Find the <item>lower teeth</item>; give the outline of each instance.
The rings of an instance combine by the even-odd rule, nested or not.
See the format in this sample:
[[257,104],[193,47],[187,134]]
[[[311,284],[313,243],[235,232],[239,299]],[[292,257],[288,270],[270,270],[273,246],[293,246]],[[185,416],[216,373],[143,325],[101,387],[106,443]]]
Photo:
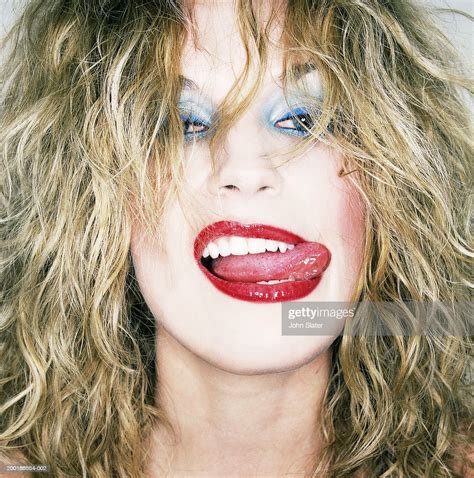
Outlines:
[[282,283],[292,281],[292,279],[286,279],[282,280],[278,280],[262,281],[257,282],[257,284],[266,284],[268,285]]

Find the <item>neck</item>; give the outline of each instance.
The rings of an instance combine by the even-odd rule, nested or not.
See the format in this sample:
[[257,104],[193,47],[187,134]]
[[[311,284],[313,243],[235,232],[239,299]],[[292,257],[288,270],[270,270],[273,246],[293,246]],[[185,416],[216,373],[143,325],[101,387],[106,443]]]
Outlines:
[[320,429],[319,412],[328,381],[330,364],[330,349],[309,363],[295,370],[255,375],[241,375],[222,370],[201,359],[181,345],[160,327],[157,340],[157,366],[158,382],[156,402],[171,424],[173,433],[161,425],[152,435],[148,461],[151,473],[168,473],[172,476],[264,476],[306,476],[311,470],[322,444]]

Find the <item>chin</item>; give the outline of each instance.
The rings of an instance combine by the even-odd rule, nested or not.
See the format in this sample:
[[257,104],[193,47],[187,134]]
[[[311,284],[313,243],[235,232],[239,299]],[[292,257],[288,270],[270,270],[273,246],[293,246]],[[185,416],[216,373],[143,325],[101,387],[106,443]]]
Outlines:
[[[281,324],[281,304],[260,305],[228,300],[232,303],[222,311],[218,309],[206,310],[192,316],[192,320],[186,320],[183,315],[175,312],[179,309],[171,304],[163,312],[165,319],[161,324],[167,334],[178,346],[182,347],[196,359],[224,372],[242,375],[254,375],[283,372],[297,369],[319,359],[323,360],[337,336],[311,335],[292,336],[282,335]],[[345,323],[341,321],[340,325],[341,331]]]
[[253,349],[243,347],[232,353],[228,351],[215,351],[215,353],[199,357],[215,368],[225,372],[240,375],[258,375],[293,371],[314,362],[324,363],[328,357],[330,348],[336,337],[331,336],[311,337],[286,337],[286,343],[271,348]]

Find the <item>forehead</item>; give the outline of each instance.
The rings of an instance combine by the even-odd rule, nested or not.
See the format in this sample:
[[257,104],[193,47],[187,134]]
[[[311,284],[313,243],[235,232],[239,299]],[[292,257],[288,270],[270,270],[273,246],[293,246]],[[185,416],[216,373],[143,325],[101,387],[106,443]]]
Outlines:
[[[235,5],[233,1],[196,1],[193,11],[198,43],[195,45],[192,37],[188,35],[182,56],[181,71],[183,76],[193,81],[203,91],[217,103],[221,101],[230,89],[235,80],[244,69],[247,59],[244,45],[241,39],[235,11]],[[282,30],[281,21],[278,16],[271,30],[268,57],[268,66],[265,74],[264,83],[268,86],[278,84],[282,69],[282,63],[283,55],[281,49],[277,47]],[[269,7],[263,9],[263,14],[270,13]],[[249,84],[256,75],[252,70]]]

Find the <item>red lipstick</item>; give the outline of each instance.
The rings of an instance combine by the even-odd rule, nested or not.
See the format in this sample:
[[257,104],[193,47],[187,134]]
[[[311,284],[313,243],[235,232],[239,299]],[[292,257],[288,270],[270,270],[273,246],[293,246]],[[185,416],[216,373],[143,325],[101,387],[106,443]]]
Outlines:
[[[196,238],[194,244],[194,256],[198,266],[208,280],[220,291],[236,299],[254,302],[279,302],[296,300],[306,296],[312,292],[320,282],[322,272],[328,267],[331,257],[329,250],[323,244],[306,241],[300,236],[284,229],[261,224],[243,224],[233,221],[219,221],[211,224],[203,229]],[[202,259],[203,252],[209,243],[223,236],[235,236],[249,238],[264,239],[294,245],[294,249],[286,252],[271,252],[223,257]],[[263,280],[286,280],[286,282],[272,283],[260,283]]]

